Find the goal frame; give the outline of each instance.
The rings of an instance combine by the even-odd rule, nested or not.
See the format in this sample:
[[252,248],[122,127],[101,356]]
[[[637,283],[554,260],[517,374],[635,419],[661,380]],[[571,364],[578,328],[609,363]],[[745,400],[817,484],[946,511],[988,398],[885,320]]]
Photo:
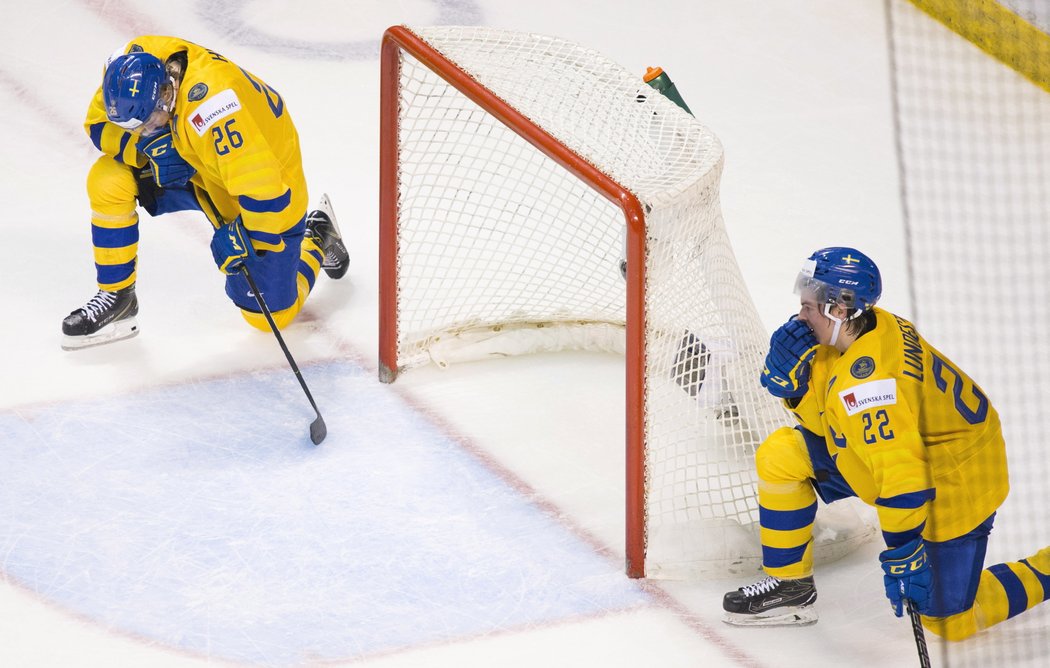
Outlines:
[[544,154],[598,192],[622,211],[626,227],[626,284],[625,396],[626,574],[633,579],[645,577],[644,403],[645,399],[645,292],[646,220],[644,208],[635,195],[543,130],[434,49],[405,26],[393,26],[384,33],[381,46],[379,222],[379,379],[385,383],[392,383],[400,373],[397,364],[398,255],[399,131],[399,85],[401,52],[410,55]]

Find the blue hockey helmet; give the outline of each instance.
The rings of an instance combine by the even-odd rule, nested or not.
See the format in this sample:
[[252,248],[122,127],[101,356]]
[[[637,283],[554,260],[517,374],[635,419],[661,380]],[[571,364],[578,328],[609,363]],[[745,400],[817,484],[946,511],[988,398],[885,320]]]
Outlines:
[[110,121],[127,130],[134,130],[143,125],[158,108],[163,110],[162,87],[168,80],[163,63],[156,56],[140,51],[117,56],[110,61],[104,74],[102,90],[106,112]]
[[828,247],[815,252],[805,261],[796,281],[794,293],[813,297],[818,303],[829,305],[840,304],[851,311],[850,318],[855,317],[875,305],[881,296],[882,286],[881,276],[878,267],[870,258],[856,249],[845,247]]

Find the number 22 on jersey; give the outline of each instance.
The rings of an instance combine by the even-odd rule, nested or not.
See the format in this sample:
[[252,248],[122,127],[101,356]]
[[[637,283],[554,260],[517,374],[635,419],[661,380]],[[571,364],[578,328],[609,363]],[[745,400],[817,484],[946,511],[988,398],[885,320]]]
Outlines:
[[864,442],[870,445],[876,443],[877,440],[890,440],[894,438],[894,434],[892,430],[889,426],[889,415],[885,409],[880,409],[873,413],[867,412],[861,415],[864,426]]

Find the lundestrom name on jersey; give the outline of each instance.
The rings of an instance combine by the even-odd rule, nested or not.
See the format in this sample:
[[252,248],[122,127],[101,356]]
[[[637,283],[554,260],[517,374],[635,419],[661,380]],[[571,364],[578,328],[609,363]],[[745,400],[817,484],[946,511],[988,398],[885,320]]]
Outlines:
[[861,384],[849,389],[840,392],[839,396],[846,410],[847,414],[851,416],[873,407],[887,405],[892,405],[897,402],[896,379],[882,379]]

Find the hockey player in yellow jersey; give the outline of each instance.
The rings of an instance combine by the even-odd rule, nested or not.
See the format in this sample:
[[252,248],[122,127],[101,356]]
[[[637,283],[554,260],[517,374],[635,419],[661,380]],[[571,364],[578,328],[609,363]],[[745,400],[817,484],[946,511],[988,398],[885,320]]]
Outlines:
[[740,625],[808,624],[816,621],[812,555],[812,525],[819,495],[826,503],[855,495],[876,509],[887,549],[880,556],[887,596],[898,617],[908,602],[921,614],[924,627],[945,638],[959,641],[1050,598],[1050,546],[1022,560],[982,568],[995,513],[1009,492],[1007,462],[998,414],[984,391],[949,358],[925,341],[911,322],[875,306],[882,292],[881,276],[874,262],[856,249],[839,247],[821,249],[807,259],[795,283],[801,311],[773,334],[760,383],[783,400],[800,424],[776,431],[763,442],[756,454],[765,580],[725,594],[725,622]]
[[107,60],[102,82],[88,109],[84,130],[102,154],[88,173],[88,185],[98,294],[63,320],[63,348],[74,350],[137,335],[135,282],[137,277],[138,205],[153,216],[180,210],[201,210],[214,227],[211,250],[219,270],[226,274],[226,292],[251,325],[269,331],[243,273],[249,270],[280,328],[290,322],[300,310],[322,268],[333,279],[345,275],[349,258],[326,195],[318,209],[307,214],[308,196],[296,130],[283,97],[264,81],[218,53],[176,37],[142,36],[134,39]]

